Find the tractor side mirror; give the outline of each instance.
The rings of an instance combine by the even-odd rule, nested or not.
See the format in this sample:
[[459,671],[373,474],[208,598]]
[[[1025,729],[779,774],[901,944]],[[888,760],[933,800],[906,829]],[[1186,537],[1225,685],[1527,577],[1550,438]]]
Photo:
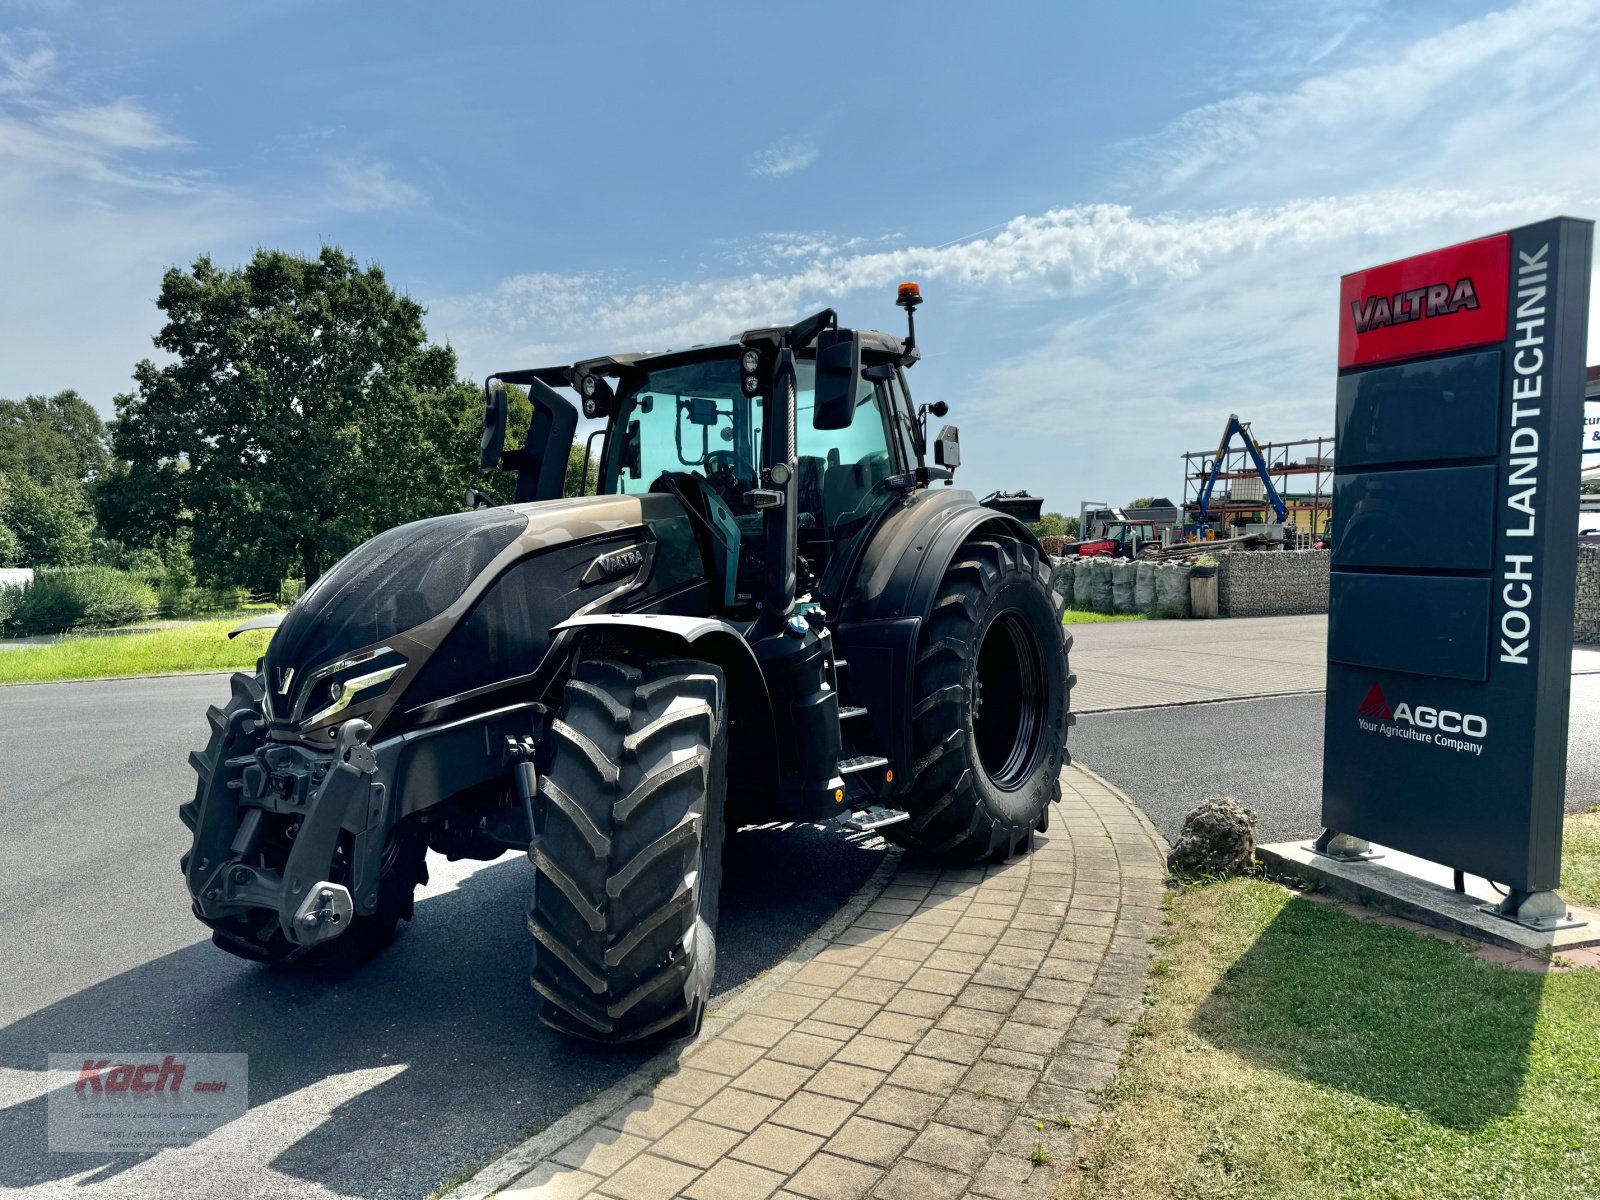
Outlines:
[[817,430],[840,430],[848,428],[853,420],[858,382],[861,377],[861,346],[859,334],[854,329],[823,330],[817,337],[813,425]]
[[508,397],[504,388],[496,387],[492,391],[485,385],[485,402],[480,443],[480,462],[485,469],[493,469],[499,466],[503,451],[507,423]]
[[952,425],[945,425],[941,429],[934,445],[934,456],[936,465],[952,471],[960,465],[961,459],[959,443],[959,429]]

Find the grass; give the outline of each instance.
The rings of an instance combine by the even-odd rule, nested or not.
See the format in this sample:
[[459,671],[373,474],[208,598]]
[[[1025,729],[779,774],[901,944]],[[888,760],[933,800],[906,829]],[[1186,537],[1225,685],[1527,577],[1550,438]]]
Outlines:
[[1561,895],[1570,903],[1593,907],[1600,906],[1600,809],[1568,816],[1564,826]]
[[265,648],[272,631],[251,631],[231,640],[225,635],[242,622],[239,616],[191,623],[151,632],[119,635],[70,637],[48,644],[0,651],[0,684],[234,670],[252,667]]
[[1083,624],[1146,620],[1147,616],[1142,613],[1102,613],[1094,611],[1068,608],[1063,614],[1063,624]]
[[[1079,1146],[1078,1169],[1067,1172],[1060,1200],[1197,1200],[1204,1198],[1409,1200],[1413,1198],[1578,1200],[1600,1194],[1600,971],[1586,969],[1541,975],[1494,966],[1453,943],[1355,919],[1341,910],[1295,897],[1266,880],[1247,878],[1178,886],[1171,895],[1172,929],[1155,940],[1160,952],[1149,1000],[1119,1075],[1101,1096],[1108,1106]],[[1568,818],[1563,892],[1576,900],[1600,883],[1600,815]]]

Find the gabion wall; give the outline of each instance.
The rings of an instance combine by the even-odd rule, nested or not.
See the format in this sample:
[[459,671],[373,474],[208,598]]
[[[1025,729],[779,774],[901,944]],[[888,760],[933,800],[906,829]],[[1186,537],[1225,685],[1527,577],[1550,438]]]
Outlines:
[[1221,615],[1237,617],[1292,615],[1326,612],[1328,607],[1330,550],[1225,552],[1218,555],[1218,604]]
[[1578,552],[1574,637],[1575,642],[1600,646],[1600,545],[1579,545]]
[[[1309,614],[1327,612],[1330,551],[1274,551],[1270,552],[1225,552],[1218,555],[1218,600],[1220,615],[1237,617]],[[1145,611],[1157,616],[1188,616],[1188,567],[1175,564],[1134,564],[1102,558],[1082,560],[1052,559],[1051,583],[1070,607],[1105,611]],[[1600,545],[1579,545],[1573,640],[1581,644],[1600,645]],[[1116,587],[1119,566],[1123,587]]]

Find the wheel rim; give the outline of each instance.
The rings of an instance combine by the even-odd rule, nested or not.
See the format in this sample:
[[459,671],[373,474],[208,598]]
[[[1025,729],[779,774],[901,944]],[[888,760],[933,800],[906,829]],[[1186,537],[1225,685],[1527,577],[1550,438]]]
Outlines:
[[998,617],[984,633],[976,661],[976,699],[973,726],[979,761],[992,783],[1003,790],[1015,790],[1027,780],[1036,765],[1044,727],[1044,664],[1036,638],[1017,613],[1007,612]]

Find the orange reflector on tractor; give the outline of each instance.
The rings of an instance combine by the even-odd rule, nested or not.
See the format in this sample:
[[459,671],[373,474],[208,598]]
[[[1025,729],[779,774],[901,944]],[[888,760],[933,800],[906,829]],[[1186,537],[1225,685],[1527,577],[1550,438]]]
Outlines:
[[894,779],[894,774],[892,769],[885,772],[885,783],[892,783]]
[[835,803],[840,803],[844,798],[846,792],[842,789],[836,789],[834,793],[834,799]]

